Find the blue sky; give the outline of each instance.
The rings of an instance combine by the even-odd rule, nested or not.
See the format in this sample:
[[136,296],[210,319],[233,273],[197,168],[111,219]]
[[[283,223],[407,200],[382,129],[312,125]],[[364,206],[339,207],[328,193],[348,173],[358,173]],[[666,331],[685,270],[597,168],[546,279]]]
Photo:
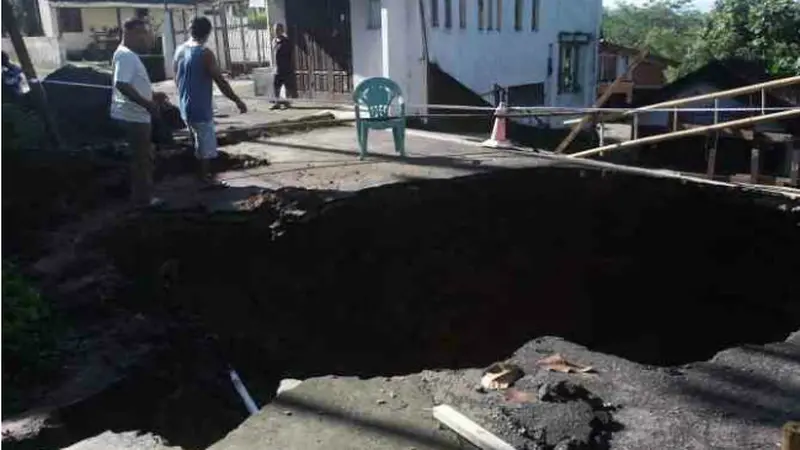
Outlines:
[[[694,0],[694,3],[697,8],[701,10],[706,11],[710,10],[713,5],[714,0]],[[605,6],[612,7],[616,4],[618,0],[603,0]],[[637,4],[641,4],[646,3],[647,0],[629,0],[633,3]]]

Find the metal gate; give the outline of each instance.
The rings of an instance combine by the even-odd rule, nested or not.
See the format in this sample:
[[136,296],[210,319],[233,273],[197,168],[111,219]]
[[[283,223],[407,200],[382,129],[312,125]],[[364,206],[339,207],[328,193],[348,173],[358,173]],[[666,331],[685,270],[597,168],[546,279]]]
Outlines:
[[309,98],[339,100],[348,100],[352,91],[352,57],[350,15],[350,0],[294,0],[286,2],[286,12],[289,37],[295,44],[294,65],[297,77],[298,94],[302,97]]

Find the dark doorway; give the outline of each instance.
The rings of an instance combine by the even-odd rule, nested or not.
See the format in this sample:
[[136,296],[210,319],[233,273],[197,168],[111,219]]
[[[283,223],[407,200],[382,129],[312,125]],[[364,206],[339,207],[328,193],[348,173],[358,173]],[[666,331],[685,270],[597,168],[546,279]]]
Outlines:
[[290,38],[295,42],[294,62],[297,76],[297,85],[299,97],[332,100],[348,100],[352,91],[352,56],[349,0],[293,0],[286,2],[287,25]]

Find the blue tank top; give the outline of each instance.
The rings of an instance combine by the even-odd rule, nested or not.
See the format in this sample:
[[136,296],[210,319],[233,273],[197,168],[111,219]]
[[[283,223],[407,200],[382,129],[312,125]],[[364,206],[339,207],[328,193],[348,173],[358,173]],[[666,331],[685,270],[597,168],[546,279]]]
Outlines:
[[206,67],[203,56],[206,47],[195,45],[187,45],[183,44],[177,50],[175,56],[177,83],[181,115],[186,123],[213,122],[213,111],[212,98],[213,92],[212,79]]

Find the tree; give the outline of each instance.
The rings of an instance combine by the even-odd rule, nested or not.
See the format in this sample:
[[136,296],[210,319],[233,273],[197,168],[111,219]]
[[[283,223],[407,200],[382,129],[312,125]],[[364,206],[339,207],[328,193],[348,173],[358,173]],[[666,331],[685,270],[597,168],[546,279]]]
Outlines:
[[[616,44],[636,48],[648,48],[654,53],[682,64],[689,58],[696,53],[695,48],[704,30],[706,15],[692,7],[692,0],[649,0],[645,5],[639,6],[626,1],[619,3],[615,9],[604,9],[603,37]],[[671,78],[685,72],[685,70],[670,70],[667,75]]]
[[[25,36],[39,36],[43,35],[38,6],[38,2],[31,0],[9,0],[21,32]],[[5,25],[3,27],[3,35],[6,35]]]
[[763,59],[772,74],[781,76],[800,75],[800,0],[717,0],[715,7],[710,16],[696,56],[700,60],[713,57],[719,59],[735,57],[749,59]]

